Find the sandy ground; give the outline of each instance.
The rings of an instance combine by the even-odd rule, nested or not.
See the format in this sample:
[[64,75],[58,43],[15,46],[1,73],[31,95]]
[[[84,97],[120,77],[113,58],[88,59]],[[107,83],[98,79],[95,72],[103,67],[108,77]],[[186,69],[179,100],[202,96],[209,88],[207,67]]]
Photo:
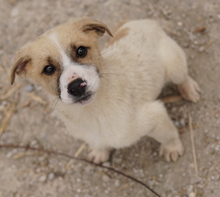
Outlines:
[[[38,148],[50,149],[71,155],[75,155],[83,143],[68,135],[62,123],[54,116],[54,112],[48,108],[44,91],[39,86],[32,86],[30,81],[17,79],[11,95],[7,94],[11,89],[8,76],[14,54],[22,45],[34,39],[46,30],[67,20],[71,17],[90,16],[106,23],[111,29],[122,20],[129,19],[152,18],[157,20],[167,32],[171,36],[184,48],[188,58],[190,76],[194,77],[200,85],[202,90],[201,99],[196,105],[183,100],[166,105],[170,115],[180,131],[185,149],[185,155],[176,163],[168,163],[157,155],[159,144],[149,138],[144,138],[135,145],[125,149],[115,151],[111,163],[106,164],[132,176],[142,181],[151,187],[163,197],[220,197],[220,87],[220,60],[219,56],[220,50],[220,0],[183,0],[123,0],[119,1],[115,0],[40,0],[36,1],[24,0],[0,0],[0,30],[1,34],[0,45],[0,127],[5,132],[1,135],[0,144],[28,145]],[[141,185],[110,171],[79,161],[72,160],[66,157],[46,153],[15,148],[0,148],[0,197],[123,197],[127,196],[136,197],[154,197],[155,195]],[[195,145],[198,175],[195,171],[195,163],[193,159],[193,152],[188,123],[188,113],[191,113]],[[171,87],[165,91],[165,95],[176,94],[175,90]],[[86,159],[87,151],[85,147],[78,156]],[[102,47],[108,39],[106,35],[101,41]]]

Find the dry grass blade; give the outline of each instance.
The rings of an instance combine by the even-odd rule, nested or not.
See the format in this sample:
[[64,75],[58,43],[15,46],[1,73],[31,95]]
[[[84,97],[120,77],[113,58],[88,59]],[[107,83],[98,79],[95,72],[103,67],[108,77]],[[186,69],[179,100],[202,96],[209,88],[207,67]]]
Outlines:
[[210,47],[213,43],[215,41],[211,40],[207,43],[206,42],[205,49],[206,49]]
[[180,37],[182,35],[170,29],[166,28],[164,28],[165,31],[170,34],[176,36]]
[[[194,133],[192,123],[192,119],[190,114],[188,114],[189,127],[191,138],[192,149],[193,157],[195,172],[196,177],[196,181],[198,181],[198,168],[196,154],[195,146],[194,137]],[[195,191],[195,197],[197,194],[197,189],[196,185],[194,189]]]
[[[86,146],[86,145],[84,142],[76,152],[74,155],[75,158],[79,157],[79,156]],[[67,163],[66,168],[68,170],[72,169],[71,168],[72,165],[73,167],[74,159],[72,159]]]
[[193,155],[194,165],[196,176],[197,180],[198,178],[198,170],[197,161],[195,147],[194,137],[194,133],[192,123],[192,119],[189,113],[188,117],[189,121],[189,128],[191,137],[192,149]]
[[28,96],[35,101],[40,103],[44,105],[47,105],[47,103],[44,99],[43,101],[43,97],[42,99],[41,97],[36,95],[32,93],[29,93]]
[[0,96],[0,100],[5,100],[9,97],[21,87],[21,84],[18,84],[15,86],[4,95],[1,97]]
[[11,118],[14,113],[16,108],[15,106],[16,106],[14,102],[12,105],[11,103],[11,105],[7,111],[0,127],[0,136],[1,136],[3,132],[4,132],[8,125]]
[[3,65],[5,70],[6,70],[8,78],[10,78],[10,70],[9,65],[8,65],[6,56],[3,56],[2,59]]
[[175,96],[170,96],[159,99],[164,103],[167,104],[168,103],[172,103],[177,102],[183,99],[182,98],[182,97],[178,95],[173,95]]
[[84,149],[86,146],[86,144],[84,142],[76,152],[74,156],[74,157],[78,157]]

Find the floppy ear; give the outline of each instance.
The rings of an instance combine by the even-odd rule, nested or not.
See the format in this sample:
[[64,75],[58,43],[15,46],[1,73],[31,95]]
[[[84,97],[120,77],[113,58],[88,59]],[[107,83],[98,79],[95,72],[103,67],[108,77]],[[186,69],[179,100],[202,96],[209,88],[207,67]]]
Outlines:
[[105,32],[106,31],[112,38],[113,36],[111,32],[107,26],[103,23],[88,17],[83,17],[82,20],[82,31],[87,32],[93,31],[97,33],[97,35],[102,36]]
[[28,51],[26,46],[25,46],[19,50],[16,55],[14,61],[13,66],[11,72],[10,78],[11,84],[13,84],[15,79],[15,76],[16,74],[20,76],[21,77],[26,77],[27,72],[26,67],[29,62],[30,64],[31,59],[29,55],[28,56]]

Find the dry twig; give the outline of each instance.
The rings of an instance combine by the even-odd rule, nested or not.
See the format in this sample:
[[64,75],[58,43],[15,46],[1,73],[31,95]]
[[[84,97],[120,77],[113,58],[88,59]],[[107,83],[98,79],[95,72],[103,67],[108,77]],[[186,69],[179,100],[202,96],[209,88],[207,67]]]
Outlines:
[[43,101],[43,97],[42,99],[41,97],[36,95],[32,93],[29,93],[28,96],[35,101],[41,103],[41,104],[46,105],[47,103],[44,99]]
[[[188,114],[189,126],[190,133],[191,137],[192,150],[193,156],[194,165],[196,178],[196,181],[198,181],[198,168],[196,154],[195,146],[194,137],[194,133],[192,125],[192,119],[190,114]],[[195,197],[197,193],[197,188],[195,186]]]
[[168,103],[172,103],[177,102],[183,99],[182,98],[182,97],[178,95],[173,95],[175,96],[170,96],[159,99],[164,103],[167,104]]
[[7,58],[8,57],[4,56],[2,58],[3,65],[5,70],[6,70],[8,78],[10,78],[10,70],[9,66],[7,62]]
[[209,42],[208,41],[204,47],[206,48],[204,49],[206,49],[210,47],[213,43],[215,41],[211,40]]
[[197,161],[195,147],[194,137],[194,133],[192,125],[192,120],[190,114],[188,115],[189,123],[189,127],[191,138],[192,149],[194,164],[195,171],[197,180],[198,180],[198,170]]
[[0,127],[0,137],[5,130],[6,129],[11,118],[14,113],[16,108],[16,104],[14,103],[12,103],[9,108],[6,112],[5,116]]
[[21,86],[21,84],[18,84],[15,86],[4,95],[1,97],[0,96],[0,100],[5,100],[18,90]]
[[35,148],[28,146],[23,146],[8,144],[2,144],[1,146],[0,144],[0,148],[21,148],[26,150],[30,150],[42,152],[44,153],[57,155],[67,157],[67,158],[76,160],[84,162],[94,166],[109,170],[109,171],[114,172],[135,182],[143,186],[152,192],[155,196],[160,197],[161,197],[158,193],[151,188],[143,182],[135,178],[120,171],[115,169],[115,168],[104,166],[100,164],[96,164],[90,161],[83,158],[79,158],[63,153],[51,150],[43,149],[39,148]]
[[166,28],[164,28],[165,31],[170,34],[176,36],[180,37],[182,35],[170,29]]
[[74,155],[74,157],[78,157],[84,149],[86,146],[86,144],[84,142],[76,152]]

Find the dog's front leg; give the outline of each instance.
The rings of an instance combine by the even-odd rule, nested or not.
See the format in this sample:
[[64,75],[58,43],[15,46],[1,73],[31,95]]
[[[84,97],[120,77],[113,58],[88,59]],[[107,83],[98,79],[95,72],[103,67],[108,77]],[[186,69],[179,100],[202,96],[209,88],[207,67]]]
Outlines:
[[108,161],[109,157],[110,157],[110,153],[111,149],[109,148],[98,148],[90,147],[89,160],[94,162],[94,163],[98,164]]
[[161,102],[157,101],[153,101],[155,102],[146,103],[146,105],[142,108],[140,112],[141,122],[139,122],[140,130],[144,131],[143,135],[146,135],[153,138],[159,142],[161,143],[160,151],[160,155],[164,155],[166,160],[169,162],[170,160],[175,161],[183,154],[183,148],[182,143],[179,137],[178,132],[176,128],[169,117],[166,110],[164,106]]

